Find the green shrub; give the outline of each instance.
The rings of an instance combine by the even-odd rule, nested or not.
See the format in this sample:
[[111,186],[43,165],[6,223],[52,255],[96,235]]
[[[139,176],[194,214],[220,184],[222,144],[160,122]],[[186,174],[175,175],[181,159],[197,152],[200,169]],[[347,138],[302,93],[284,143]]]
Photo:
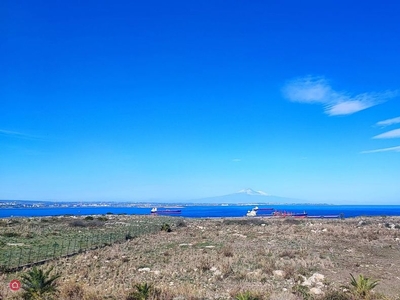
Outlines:
[[335,291],[331,290],[333,291],[329,291],[323,296],[318,300],[352,300],[351,296],[343,292],[339,291]]
[[247,219],[227,219],[223,220],[223,224],[226,225],[259,225],[264,224],[268,225],[268,224],[265,220],[259,219],[249,218],[245,218]]
[[185,221],[183,220],[179,220],[176,224],[177,227],[186,227],[187,225]]
[[168,223],[164,223],[161,227],[161,231],[170,232],[172,231],[171,227]]
[[49,296],[54,295],[57,291],[57,287],[56,280],[61,276],[58,274],[50,275],[52,268],[46,271],[34,267],[25,274],[22,275],[21,283],[21,287],[24,291],[22,295],[24,300],[34,300],[49,299]]
[[125,236],[125,240],[130,240],[134,238],[134,236],[133,236],[129,233],[128,232]]
[[235,300],[261,300],[262,298],[260,296],[253,293],[249,291],[244,291],[246,292],[241,292],[239,293],[235,296]]
[[83,222],[85,221],[79,220],[73,220],[75,221],[71,221],[69,224],[70,227],[87,227],[87,223]]
[[132,292],[130,292],[126,299],[127,300],[145,300],[150,299],[150,297],[154,289],[152,285],[147,283],[144,283],[140,284],[136,284],[135,287],[136,290]]
[[350,285],[350,289],[355,295],[360,297],[363,299],[368,299],[372,290],[373,289],[377,286],[379,281],[377,280],[372,280],[360,274],[357,280],[352,274],[350,274],[351,278]]
[[14,237],[19,237],[20,235],[19,233],[13,232],[6,232],[1,234],[5,237],[11,238]]
[[313,300],[314,298],[312,294],[310,292],[308,287],[297,284],[293,286],[292,290],[293,294],[300,297],[304,300]]
[[89,221],[90,221],[95,219],[91,216],[87,216],[83,219]]

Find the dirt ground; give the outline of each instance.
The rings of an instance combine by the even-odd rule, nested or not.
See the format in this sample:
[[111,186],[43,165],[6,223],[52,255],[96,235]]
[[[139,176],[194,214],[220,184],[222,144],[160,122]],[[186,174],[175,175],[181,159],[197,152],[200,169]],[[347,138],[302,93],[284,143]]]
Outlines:
[[[86,299],[122,299],[132,288],[134,284],[148,282],[173,297],[213,299],[228,299],[242,290],[276,297],[270,299],[302,299],[286,297],[298,286],[303,285],[314,274],[319,274],[320,281],[312,282],[307,288],[318,288],[323,294],[329,290],[343,290],[343,286],[350,283],[350,273],[356,277],[360,274],[380,281],[375,291],[393,300],[400,296],[400,217],[366,217],[341,220],[244,218],[220,219],[179,219],[172,226],[172,232],[161,231],[107,247],[82,253],[72,257],[59,259],[48,263],[42,267],[54,266],[54,272],[61,273],[60,290],[65,292],[73,286],[80,285],[88,295],[95,292],[103,298],[86,297]],[[11,278],[18,278],[21,273],[0,275],[4,295],[11,295],[4,288]],[[58,299],[71,299],[62,296]]]

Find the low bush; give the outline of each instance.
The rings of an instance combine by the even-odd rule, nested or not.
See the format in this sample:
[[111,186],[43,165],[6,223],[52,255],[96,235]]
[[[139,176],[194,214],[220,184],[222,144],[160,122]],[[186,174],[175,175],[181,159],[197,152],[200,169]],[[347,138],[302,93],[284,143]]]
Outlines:
[[352,298],[350,295],[340,291],[336,291],[332,290],[333,291],[329,291],[323,296],[318,300],[352,300]]
[[377,280],[373,280],[364,276],[360,274],[358,278],[357,279],[351,274],[350,273],[351,278],[350,285],[350,289],[352,293],[359,297],[363,298],[361,299],[369,298],[371,291],[377,286],[379,281]]
[[223,221],[223,224],[226,225],[256,225],[267,224],[266,222],[261,219],[248,218],[246,219],[227,219]]
[[261,296],[256,294],[249,291],[244,291],[246,292],[242,292],[238,293],[235,297],[235,300],[261,300],[262,298]]
[[6,232],[2,233],[2,236],[9,238],[18,237],[20,236],[20,233],[12,232]]
[[176,224],[177,227],[186,227],[187,225],[185,221],[183,220],[179,220]]
[[292,293],[304,300],[314,300],[314,298],[310,291],[308,287],[297,284],[295,285],[294,285],[292,289]]
[[69,224],[70,227],[87,227],[87,223],[81,220],[73,220],[75,221],[71,221]]
[[172,231],[171,227],[168,223],[164,223],[161,227],[161,231],[170,232]]

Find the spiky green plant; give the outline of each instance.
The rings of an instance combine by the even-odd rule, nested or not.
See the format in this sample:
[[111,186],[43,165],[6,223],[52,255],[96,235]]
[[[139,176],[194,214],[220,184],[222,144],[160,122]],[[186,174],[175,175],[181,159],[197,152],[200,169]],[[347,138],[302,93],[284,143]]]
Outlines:
[[57,291],[57,285],[56,280],[61,276],[58,274],[50,275],[53,269],[52,267],[46,271],[33,267],[31,270],[21,276],[21,287],[24,291],[22,295],[23,299],[28,300],[39,300],[50,299]]
[[255,295],[248,291],[246,291],[244,292],[238,293],[235,298],[235,300],[258,300],[261,298],[256,295]]
[[140,283],[142,284],[137,284],[135,285],[136,291],[131,292],[126,299],[127,300],[145,300],[149,299],[153,290],[153,286],[151,284],[145,283]]
[[351,279],[350,283],[352,292],[363,299],[369,299],[372,288],[373,289],[379,284],[379,280],[373,280],[360,274],[357,280],[352,274],[350,274],[351,278]]

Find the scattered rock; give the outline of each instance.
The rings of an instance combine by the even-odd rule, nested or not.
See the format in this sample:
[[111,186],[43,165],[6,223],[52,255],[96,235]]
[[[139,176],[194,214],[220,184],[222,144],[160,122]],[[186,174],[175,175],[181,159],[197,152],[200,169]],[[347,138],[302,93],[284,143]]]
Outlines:
[[310,293],[316,295],[323,295],[324,293],[320,288],[314,287],[310,289]]
[[363,220],[362,220],[358,222],[358,226],[362,226],[367,224],[367,222]]
[[273,272],[273,276],[278,279],[280,279],[284,278],[286,274],[285,273],[283,270],[274,270]]
[[242,234],[236,233],[232,234],[232,235],[243,238],[247,238],[247,236]]
[[146,267],[144,268],[139,268],[138,271],[141,272],[149,272],[150,270],[150,268]]
[[321,274],[317,273],[314,273],[313,275],[308,278],[302,277],[305,279],[301,285],[306,286],[323,286],[323,284],[322,282],[325,278],[325,276]]

